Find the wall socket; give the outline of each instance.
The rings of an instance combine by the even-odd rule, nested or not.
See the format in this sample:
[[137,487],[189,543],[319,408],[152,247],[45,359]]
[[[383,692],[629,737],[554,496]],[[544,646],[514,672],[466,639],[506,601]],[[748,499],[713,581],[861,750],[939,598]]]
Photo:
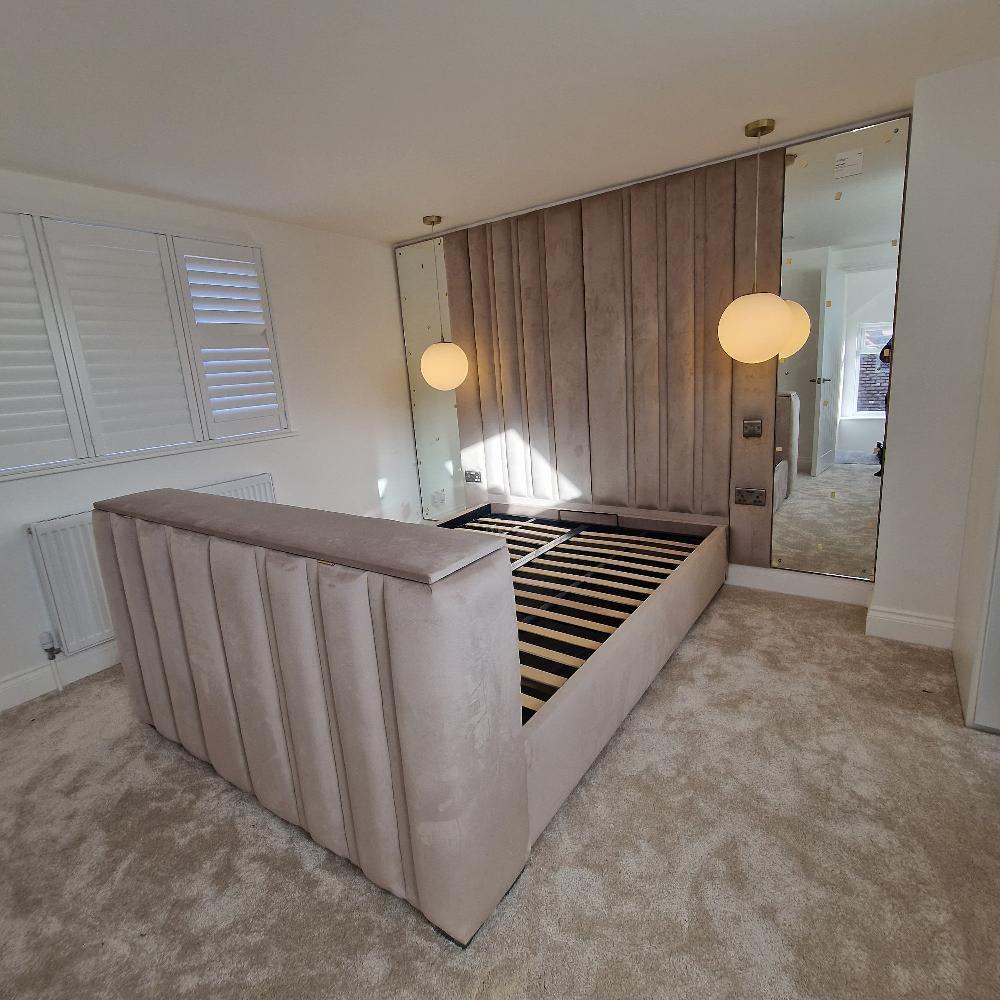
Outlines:
[[465,482],[468,483],[482,483],[482,473],[478,470],[465,470],[464,474]]
[[763,422],[761,418],[752,418],[750,419],[744,419],[742,423],[743,431],[743,436],[745,439],[752,438],[761,438],[763,433]]
[[735,504],[762,507],[766,506],[766,490],[753,488],[738,488],[735,489]]

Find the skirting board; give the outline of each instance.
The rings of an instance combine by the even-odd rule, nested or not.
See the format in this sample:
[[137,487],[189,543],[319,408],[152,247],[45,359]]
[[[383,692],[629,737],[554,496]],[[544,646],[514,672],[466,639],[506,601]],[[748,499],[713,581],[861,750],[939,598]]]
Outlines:
[[874,584],[868,581],[772,568],[751,566],[730,563],[726,581],[727,585],[765,590],[792,595],[869,607]]
[[118,661],[117,644],[113,641],[80,652],[72,657],[61,658],[38,665],[6,678],[0,679],[0,711],[4,711],[54,691],[58,691],[69,684],[115,665]]
[[951,650],[953,643],[954,619],[940,616],[924,615],[888,608],[872,606],[868,611],[866,627],[866,635]]

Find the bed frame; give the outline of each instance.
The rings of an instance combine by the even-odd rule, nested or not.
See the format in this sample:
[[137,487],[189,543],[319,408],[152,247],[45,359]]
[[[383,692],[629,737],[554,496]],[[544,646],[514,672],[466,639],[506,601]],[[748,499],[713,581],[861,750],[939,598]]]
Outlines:
[[475,508],[447,522],[453,530],[174,490],[158,490],[97,503],[93,521],[100,566],[134,714],[325,847],[357,865],[371,881],[408,901],[454,940],[466,944],[520,874],[533,844],[720,587],[727,571],[726,528],[717,518],[582,505],[546,506],[509,500]]

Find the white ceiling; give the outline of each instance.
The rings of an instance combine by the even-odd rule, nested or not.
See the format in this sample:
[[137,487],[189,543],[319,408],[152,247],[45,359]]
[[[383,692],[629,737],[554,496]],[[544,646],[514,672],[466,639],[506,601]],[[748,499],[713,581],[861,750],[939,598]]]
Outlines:
[[[788,148],[797,158],[786,167],[782,245],[785,253],[826,246],[843,249],[889,243],[899,239],[907,148],[908,119],[899,119],[879,125],[835,135]],[[859,150],[863,152],[863,172],[858,175],[840,179],[834,178],[834,161],[838,154]]]
[[1000,52],[1000,3],[989,0],[488,0],[4,0],[0,50],[0,166],[246,211],[386,240],[420,234],[422,214],[439,211],[448,227],[745,150],[743,123],[765,114],[778,119],[777,141],[910,106],[915,78]]

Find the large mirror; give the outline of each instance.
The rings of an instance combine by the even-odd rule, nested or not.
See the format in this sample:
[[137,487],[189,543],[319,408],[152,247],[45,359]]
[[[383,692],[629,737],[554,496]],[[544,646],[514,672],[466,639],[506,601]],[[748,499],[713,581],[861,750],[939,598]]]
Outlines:
[[806,346],[789,359],[779,360],[777,405],[772,565],[780,568],[866,579],[873,579],[880,500],[881,462],[884,452],[899,244],[910,120],[903,118],[804,143],[787,149],[782,249],[782,297],[802,303],[811,318],[812,332]]
[[451,339],[442,239],[436,238],[396,249],[396,256],[406,358],[422,511],[424,520],[438,521],[466,506],[455,392],[432,388],[421,374],[421,358],[428,347]]

